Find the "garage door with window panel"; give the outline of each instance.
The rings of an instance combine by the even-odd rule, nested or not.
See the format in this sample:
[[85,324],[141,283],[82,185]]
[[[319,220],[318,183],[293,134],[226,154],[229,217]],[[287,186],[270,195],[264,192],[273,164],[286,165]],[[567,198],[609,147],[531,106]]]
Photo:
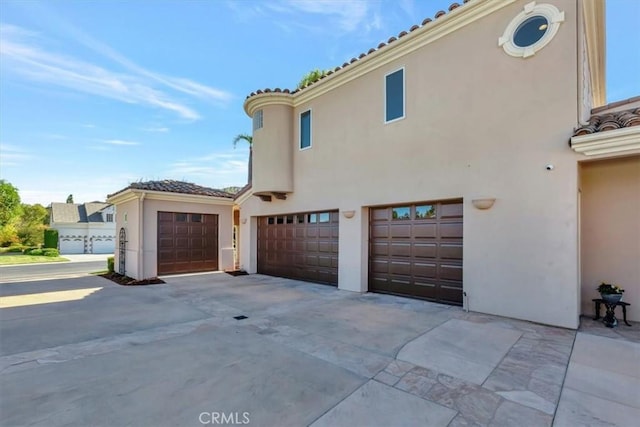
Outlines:
[[218,215],[193,213],[158,212],[158,274],[186,273],[218,270]]
[[325,284],[337,285],[338,279],[338,223],[339,219],[337,211],[318,212],[268,216],[259,218],[258,227],[258,273]]
[[370,291],[408,296],[457,305],[462,304],[463,232],[463,201],[441,201],[374,208],[370,208],[370,230],[369,287]]

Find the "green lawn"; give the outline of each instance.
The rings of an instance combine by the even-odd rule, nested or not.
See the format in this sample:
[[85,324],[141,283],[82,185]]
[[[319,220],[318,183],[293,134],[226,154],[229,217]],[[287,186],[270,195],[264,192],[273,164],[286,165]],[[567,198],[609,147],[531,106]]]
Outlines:
[[62,262],[69,261],[68,259],[61,257],[36,256],[28,255],[23,255],[19,254],[15,255],[6,255],[2,254],[4,255],[0,255],[0,265],[13,265],[22,264],[39,263],[58,262]]

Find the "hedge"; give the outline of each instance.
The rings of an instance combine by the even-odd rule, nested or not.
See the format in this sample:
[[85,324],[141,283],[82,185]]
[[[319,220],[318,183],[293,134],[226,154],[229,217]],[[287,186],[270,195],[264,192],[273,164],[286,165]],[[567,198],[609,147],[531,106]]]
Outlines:
[[114,257],[108,257],[107,260],[107,266],[109,274],[114,272],[114,264],[115,262]]
[[51,257],[57,257],[59,256],[59,252],[58,249],[52,248],[46,248],[42,250],[44,256]]
[[58,231],[54,229],[48,229],[44,230],[44,248],[50,248],[57,249],[58,245]]

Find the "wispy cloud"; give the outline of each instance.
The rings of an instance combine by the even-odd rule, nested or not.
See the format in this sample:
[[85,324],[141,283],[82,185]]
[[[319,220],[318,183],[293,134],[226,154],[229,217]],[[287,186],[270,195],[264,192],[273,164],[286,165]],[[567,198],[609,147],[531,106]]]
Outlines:
[[142,128],[140,129],[147,132],[160,133],[166,133],[170,131],[171,130],[167,127],[161,126],[153,126],[149,127]]
[[5,68],[33,81],[60,86],[76,91],[113,99],[126,103],[144,105],[167,110],[176,114],[185,119],[194,120],[201,118],[200,114],[192,107],[176,99],[167,91],[176,91],[203,100],[225,103],[232,99],[231,93],[180,77],[163,76],[139,66],[106,45],[93,39],[71,25],[67,25],[67,31],[76,36],[74,40],[82,44],[124,68],[125,72],[114,71],[50,49],[46,47],[46,41],[39,35],[26,29],[12,25],[2,24],[0,28],[0,57]]
[[[285,31],[290,32],[300,29],[315,32],[324,32],[336,35],[342,35],[355,32],[362,33],[381,28],[380,0],[278,0],[258,4],[234,1],[227,1],[228,5],[242,21],[246,21],[256,17],[268,17],[277,26]],[[319,24],[318,17],[326,18]],[[287,19],[278,19],[282,17]]]
[[177,161],[169,165],[167,172],[169,178],[191,181],[202,182],[209,182],[217,186],[242,185],[247,181],[247,171],[248,155],[246,151],[233,153],[224,152],[212,153],[197,158],[183,159]]
[[4,144],[0,143],[0,166],[5,167],[17,167],[22,166],[24,162],[30,160],[32,157],[28,152],[21,148],[17,146],[8,144]]
[[116,139],[111,139],[109,140],[104,140],[103,143],[112,145],[127,146],[133,146],[140,145],[140,143],[135,141],[122,140]]

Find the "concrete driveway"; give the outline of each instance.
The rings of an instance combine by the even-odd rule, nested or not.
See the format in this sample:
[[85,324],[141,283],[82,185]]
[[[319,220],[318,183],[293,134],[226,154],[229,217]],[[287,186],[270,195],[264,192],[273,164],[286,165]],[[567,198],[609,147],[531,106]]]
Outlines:
[[[640,417],[640,405],[633,392],[640,385],[638,336],[634,331],[624,336],[589,323],[589,333],[572,331],[486,315],[466,313],[459,308],[384,295],[348,293],[330,287],[258,275],[233,277],[223,273],[166,277],[167,285],[123,287],[98,277],[6,284],[0,285],[0,425],[105,425],[159,425],[350,426],[424,425],[429,426],[495,425],[546,426],[583,424],[598,419],[624,426]],[[593,392],[594,382],[623,376],[593,366],[599,352],[617,355],[616,371],[627,371],[618,391],[607,390],[606,380],[596,391],[609,393],[604,400]],[[574,341],[583,353],[571,355]],[[614,400],[615,410],[605,409]],[[583,371],[596,379],[584,378]]]

